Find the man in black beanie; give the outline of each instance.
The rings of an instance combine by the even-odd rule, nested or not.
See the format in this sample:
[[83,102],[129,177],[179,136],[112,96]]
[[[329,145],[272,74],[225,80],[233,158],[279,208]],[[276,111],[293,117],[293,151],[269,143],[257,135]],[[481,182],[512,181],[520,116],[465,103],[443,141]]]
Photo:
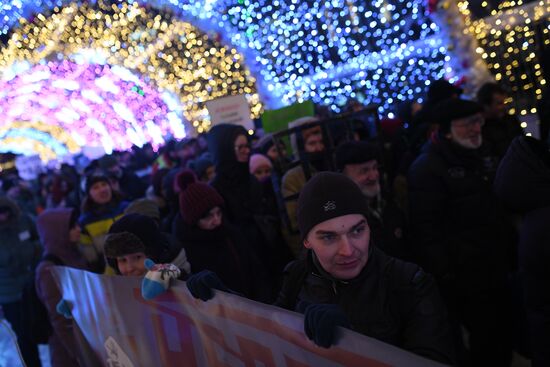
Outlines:
[[338,170],[356,183],[366,197],[368,206],[368,221],[374,243],[388,255],[404,260],[410,260],[410,251],[406,241],[407,229],[407,219],[405,213],[394,201],[390,193],[382,190],[379,167],[379,156],[377,148],[374,144],[362,141],[349,141],[339,146],[335,153],[335,159]]
[[[437,280],[443,298],[447,306],[454,329],[456,349],[463,352],[458,355],[460,364],[471,366],[508,366],[512,356],[511,319],[508,278],[512,266],[516,235],[513,222],[498,204],[493,194],[492,185],[497,165],[483,143],[481,132],[484,123],[481,106],[471,101],[456,99],[443,100],[436,109],[434,116],[440,127],[409,170],[408,181],[411,229],[413,238],[413,254],[416,261]],[[469,352],[465,349],[461,330],[463,326],[469,333]]]
[[[416,265],[390,257],[371,245],[369,226],[367,220],[368,207],[364,195],[355,183],[342,174],[329,172],[322,172],[313,177],[304,187],[298,199],[298,224],[304,246],[308,249],[306,258],[292,262],[286,267],[284,282],[275,305],[290,310],[305,313],[304,329],[308,337],[318,345],[327,348],[337,341],[338,327],[344,327],[423,356],[445,363],[453,363],[452,344],[445,311],[432,278]],[[193,297],[207,300],[213,297],[211,288],[228,291],[214,273],[206,271],[191,276],[186,283]]]
[[452,363],[451,339],[443,306],[433,279],[414,264],[404,262],[386,255],[371,244],[371,233],[367,220],[368,210],[367,200],[357,185],[343,174],[324,172],[313,177],[302,190],[298,202],[298,223],[304,246],[308,249],[306,258],[289,264],[285,270],[285,280],[276,305],[288,309],[305,313],[305,332],[318,345],[328,347],[334,343],[337,336],[337,326],[345,326],[355,331],[426,357],[446,363]]

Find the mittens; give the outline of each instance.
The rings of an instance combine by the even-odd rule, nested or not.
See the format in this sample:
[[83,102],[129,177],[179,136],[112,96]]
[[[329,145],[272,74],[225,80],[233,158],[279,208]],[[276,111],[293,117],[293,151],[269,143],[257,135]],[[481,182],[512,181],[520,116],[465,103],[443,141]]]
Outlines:
[[200,299],[204,301],[210,300],[214,296],[212,290],[213,289],[217,289],[223,291],[229,292],[230,291],[222,282],[214,272],[208,270],[204,270],[200,272],[192,275],[187,279],[186,284],[189,290],[193,297]]
[[69,303],[66,300],[62,299],[61,299],[56,306],[56,309],[57,313],[62,315],[67,319],[72,319],[72,314],[71,312]]
[[317,345],[321,347],[328,348],[336,343],[339,337],[338,332],[338,327],[344,327],[349,328],[350,324],[345,314],[338,305],[330,304],[302,304],[297,307],[300,308],[305,309],[304,318],[304,330],[309,339],[313,341]]
[[165,292],[170,286],[171,279],[176,279],[180,276],[181,272],[179,268],[172,264],[155,264],[151,259],[145,259],[145,266],[148,270],[142,281],[141,293],[143,298],[147,300],[150,300]]

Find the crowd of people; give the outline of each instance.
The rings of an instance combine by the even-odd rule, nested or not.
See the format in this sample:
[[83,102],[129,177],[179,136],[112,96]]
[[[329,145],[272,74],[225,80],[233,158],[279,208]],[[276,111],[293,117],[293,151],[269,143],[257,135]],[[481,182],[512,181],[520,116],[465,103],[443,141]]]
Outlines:
[[[461,89],[441,79],[430,84],[425,102],[401,104],[394,120],[383,119],[374,131],[354,115],[358,104],[350,103],[348,134],[341,134],[342,127],[327,124],[326,111],[291,122],[287,136],[252,136],[240,125],[220,124],[198,137],[168,142],[156,153],[150,145],[106,155],[79,169],[66,164],[41,175],[33,182],[21,180],[16,173],[3,173],[0,200],[0,306],[15,332],[23,358],[28,366],[39,366],[37,343],[48,341],[53,366],[77,366],[81,364],[72,333],[77,326],[66,317],[62,296],[49,270],[56,264],[114,276],[146,276],[151,264],[173,264],[193,296],[208,301],[215,289],[228,290],[250,299],[303,313],[305,334],[319,346],[329,347],[338,341],[338,327],[347,328],[439,362],[459,366],[510,366],[514,351],[532,360],[533,366],[550,366],[550,309],[547,220],[550,203],[550,155],[547,143],[523,135],[518,119],[506,112],[506,91],[493,82],[482,86],[473,101],[463,97]],[[45,306],[49,325],[39,323],[34,314],[37,301]]]

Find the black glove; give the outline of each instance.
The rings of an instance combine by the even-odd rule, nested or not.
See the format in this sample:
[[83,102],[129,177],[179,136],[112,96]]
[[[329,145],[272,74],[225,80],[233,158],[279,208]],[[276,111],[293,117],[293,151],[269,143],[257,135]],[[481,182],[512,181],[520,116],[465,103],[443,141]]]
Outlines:
[[336,343],[339,337],[338,332],[338,327],[344,327],[349,328],[349,322],[346,316],[339,306],[334,304],[309,304],[301,301],[298,305],[298,311],[304,311],[304,330],[308,338],[321,347],[328,348]]
[[203,300],[203,301],[207,301],[213,298],[213,294],[212,289],[216,289],[227,292],[230,291],[222,282],[214,272],[208,270],[204,270],[198,273],[192,274],[186,281],[186,285],[193,297]]

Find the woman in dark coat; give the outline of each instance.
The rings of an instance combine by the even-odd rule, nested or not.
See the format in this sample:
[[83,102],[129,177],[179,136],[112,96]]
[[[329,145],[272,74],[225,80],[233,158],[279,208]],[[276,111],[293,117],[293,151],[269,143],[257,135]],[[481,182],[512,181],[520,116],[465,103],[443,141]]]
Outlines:
[[272,290],[274,300],[282,278],[282,272],[285,266],[291,259],[290,251],[284,240],[280,231],[280,221],[276,202],[264,194],[261,184],[249,172],[249,162],[250,150],[246,130],[241,126],[225,124],[213,126],[208,135],[208,145],[216,165],[216,176],[212,185],[224,200],[226,218],[246,239],[253,247],[255,253],[268,272],[270,277],[269,286]]

